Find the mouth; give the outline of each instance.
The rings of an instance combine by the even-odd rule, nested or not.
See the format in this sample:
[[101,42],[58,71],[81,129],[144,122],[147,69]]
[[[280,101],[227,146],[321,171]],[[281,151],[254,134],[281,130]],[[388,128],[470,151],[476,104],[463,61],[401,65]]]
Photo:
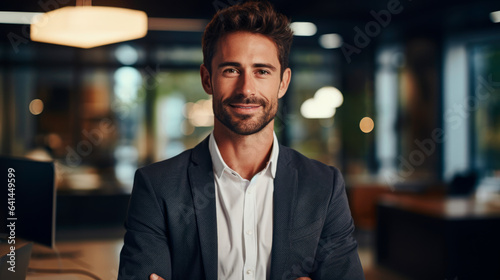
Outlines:
[[258,111],[258,109],[262,106],[259,104],[248,104],[236,103],[232,103],[227,105],[236,113],[240,115],[245,115],[252,114]]
[[243,109],[252,109],[260,107],[262,105],[256,104],[230,104],[228,105],[234,108]]

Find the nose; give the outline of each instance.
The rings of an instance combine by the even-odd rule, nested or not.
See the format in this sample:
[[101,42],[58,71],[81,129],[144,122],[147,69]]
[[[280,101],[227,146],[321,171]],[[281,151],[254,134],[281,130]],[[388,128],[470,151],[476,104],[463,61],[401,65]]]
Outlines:
[[238,93],[248,96],[249,95],[254,95],[255,93],[255,81],[251,71],[246,71],[241,75],[240,75],[238,83]]

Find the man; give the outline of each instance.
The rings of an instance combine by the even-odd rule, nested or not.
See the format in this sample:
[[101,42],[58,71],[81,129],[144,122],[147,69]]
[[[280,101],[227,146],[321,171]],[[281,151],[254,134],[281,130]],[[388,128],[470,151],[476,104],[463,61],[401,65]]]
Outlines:
[[343,180],[338,170],[307,158],[296,152],[278,144],[273,129],[279,99],[286,93],[292,73],[287,65],[292,36],[288,18],[275,12],[268,2],[247,2],[223,10],[216,14],[205,30],[203,41],[204,62],[200,70],[203,89],[213,97],[214,129],[210,136],[197,146],[171,159],[137,170],[126,223],[125,243],[121,253],[119,279],[300,279],[364,279],[357,252],[357,242],[352,238],[353,224],[347,202]]

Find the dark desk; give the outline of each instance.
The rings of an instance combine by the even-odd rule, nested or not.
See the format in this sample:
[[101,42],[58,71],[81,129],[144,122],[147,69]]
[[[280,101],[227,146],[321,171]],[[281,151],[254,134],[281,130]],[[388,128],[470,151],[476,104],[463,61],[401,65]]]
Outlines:
[[56,249],[50,249],[46,247],[35,244],[29,265],[29,269],[26,280],[90,280],[94,279],[109,280],[116,280],[118,274],[119,254],[123,244],[123,239],[110,239],[108,240],[86,240],[66,241],[56,242]]
[[478,202],[472,199],[461,199],[427,198],[409,195],[384,195],[380,200],[377,206],[377,262],[381,265],[393,269],[414,279],[423,279],[427,280],[436,279],[443,280],[462,279],[500,279],[500,209],[496,206]]
[[[1,239],[0,242],[0,279],[19,280],[24,280],[26,277],[27,268],[29,263],[33,244],[32,242],[27,242],[20,239],[16,239],[16,244],[10,244],[5,240]],[[14,251],[11,250],[11,246],[15,247]]]

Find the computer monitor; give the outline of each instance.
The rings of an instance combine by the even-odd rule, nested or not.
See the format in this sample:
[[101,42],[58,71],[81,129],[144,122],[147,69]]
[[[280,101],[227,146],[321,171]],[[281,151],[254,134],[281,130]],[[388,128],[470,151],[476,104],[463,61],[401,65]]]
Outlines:
[[55,175],[54,162],[49,162],[33,161],[33,160],[0,156],[0,233],[3,233],[4,238],[13,238],[13,237],[35,242],[53,248],[55,241],[55,213],[56,197],[54,179]]

